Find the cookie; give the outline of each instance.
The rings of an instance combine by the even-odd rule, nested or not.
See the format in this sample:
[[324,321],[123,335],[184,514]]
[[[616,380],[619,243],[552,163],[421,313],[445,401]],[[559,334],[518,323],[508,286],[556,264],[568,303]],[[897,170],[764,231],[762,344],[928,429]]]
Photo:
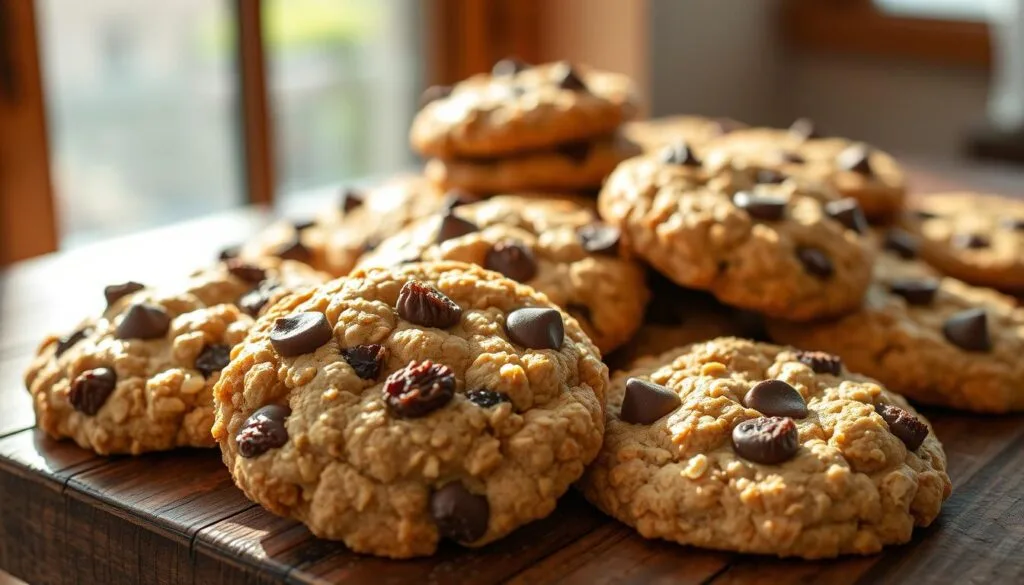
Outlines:
[[808,349],[826,351],[840,356],[849,368],[877,379],[891,389],[919,403],[944,406],[976,412],[1001,413],[1024,410],[1024,365],[1019,358],[1024,352],[1024,310],[1017,308],[1015,300],[991,290],[971,286],[955,279],[923,276],[912,261],[898,259],[888,254],[880,257],[876,270],[876,280],[859,311],[836,320],[812,324],[769,321],[768,332],[774,340]]
[[853,200],[833,200],[830,194],[798,181],[756,176],[757,185],[726,167],[713,175],[697,161],[688,162],[677,157],[668,161],[662,153],[641,156],[622,163],[608,179],[598,198],[598,209],[604,221],[621,229],[625,245],[680,286],[709,291],[725,304],[791,320],[807,320],[855,310],[870,282],[872,254],[862,214]]
[[646,152],[655,152],[666,146],[682,140],[699,148],[713,139],[733,131],[747,127],[743,123],[727,118],[714,118],[685,115],[677,115],[645,120],[631,121],[622,126],[622,134],[639,145]]
[[54,438],[68,438],[100,454],[134,454],[184,447],[214,447],[210,431],[213,421],[212,389],[234,346],[244,338],[256,315],[268,305],[298,287],[324,282],[327,277],[299,263],[267,259],[254,263],[230,261],[192,275],[183,286],[169,292],[130,282],[106,287],[107,307],[101,315],[84,321],[72,331],[43,340],[25,376],[26,385],[32,395],[38,427]]
[[901,220],[902,227],[916,238],[919,256],[944,273],[972,284],[1015,292],[1024,291],[1024,202],[1002,197],[963,192],[921,196]]
[[439,94],[422,108],[413,121],[410,135],[412,147],[423,156],[449,159],[502,156],[536,150],[548,150],[560,144],[583,141],[610,134],[622,123],[635,115],[638,103],[633,83],[625,76],[561,62],[516,67],[472,77]]
[[361,261],[360,266],[393,266],[410,261],[454,260],[476,264],[533,287],[576,318],[583,329],[603,352],[609,352],[628,340],[640,324],[648,297],[643,267],[619,254],[619,230],[601,223],[590,202],[577,197],[537,195],[501,195],[482,201],[457,207],[449,214],[424,219],[385,241]]
[[604,180],[620,162],[639,153],[639,147],[621,137],[609,136],[589,142],[564,144],[547,151],[535,151],[527,154],[497,159],[431,159],[425,167],[425,175],[436,184],[445,189],[458,188],[480,194],[551,191],[581,191],[599,188]]
[[574,321],[529,287],[466,263],[415,263],[395,269],[360,270],[306,294],[289,296],[258,321],[214,389],[218,416],[213,430],[235,482],[249,497],[276,514],[301,520],[319,537],[343,541],[352,551],[396,558],[432,555],[443,537],[470,546],[481,546],[554,511],[557,500],[581,474],[601,446],[607,372],[596,349]]
[[736,131],[712,140],[704,146],[700,154],[712,164],[727,162],[734,164],[751,163],[771,168],[787,176],[792,176],[827,184],[845,197],[851,197],[859,202],[864,213],[869,219],[881,221],[890,219],[903,208],[906,189],[904,173],[893,157],[883,151],[865,144],[841,138],[807,138],[806,129],[792,129],[750,128]]
[[447,194],[422,177],[401,177],[366,190],[344,188],[336,201],[310,221],[293,222],[281,221],[275,223],[240,248],[240,256],[248,260],[265,257],[275,257],[304,262],[317,269],[336,276],[346,275],[366,251],[376,246],[382,239],[422,216],[437,212],[454,201],[457,194]]
[[943,448],[928,424],[903,399],[869,379],[849,372],[838,358],[818,352],[804,352],[730,337],[687,347],[639,362],[635,369],[614,375],[610,388],[604,447],[580,483],[587,499],[608,514],[635,528],[643,536],[712,549],[813,559],[848,554],[873,554],[885,546],[908,542],[915,526],[929,526],[951,491]]

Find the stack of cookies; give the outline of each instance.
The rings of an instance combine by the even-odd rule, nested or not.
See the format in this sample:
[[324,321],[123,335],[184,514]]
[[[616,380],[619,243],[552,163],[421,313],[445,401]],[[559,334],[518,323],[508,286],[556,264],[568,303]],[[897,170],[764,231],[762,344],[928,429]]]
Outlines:
[[[966,194],[921,197],[907,209],[903,173],[892,156],[860,142],[819,137],[806,119],[787,129],[752,128],[727,120],[688,116],[621,126],[637,109],[630,81],[618,75],[560,63],[530,67],[504,60],[493,71],[434,94],[412,125],[411,143],[428,157],[427,175],[345,194],[312,223],[281,223],[173,291],[155,291],[131,282],[107,290],[108,308],[65,335],[46,339],[27,377],[41,429],[102,453],[128,453],[217,444],[237,485],[254,501],[358,552],[397,558],[434,554],[443,539],[479,547],[553,511],[560,496],[575,483],[594,505],[648,537],[717,549],[809,558],[872,553],[910,539],[914,528],[931,524],[951,490],[944,452],[929,423],[905,400],[981,412],[1024,410],[1024,315],[1012,298],[984,287],[1024,288],[1024,204]],[[632,155],[612,148],[620,131],[644,147]],[[575,192],[601,188],[596,202]]]
[[544,191],[583,192],[596,190],[615,165],[636,153],[636,147],[617,132],[620,126],[636,114],[638,106],[633,83],[625,76],[561,62],[530,66],[514,59],[499,60],[490,74],[477,75],[450,87],[434,87],[425,94],[424,105],[412,124],[411,141],[414,149],[428,159],[425,171],[428,178],[444,190],[456,188],[480,195],[515,192]]

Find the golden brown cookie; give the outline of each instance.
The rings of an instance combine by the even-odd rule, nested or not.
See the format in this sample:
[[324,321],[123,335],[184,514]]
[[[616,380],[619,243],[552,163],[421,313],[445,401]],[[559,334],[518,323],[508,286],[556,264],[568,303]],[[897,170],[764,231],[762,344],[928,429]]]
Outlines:
[[642,536],[713,549],[815,559],[847,554],[873,554],[887,546],[908,542],[915,526],[929,526],[952,490],[942,446],[928,425],[901,397],[869,379],[850,373],[837,357],[725,337],[679,349],[637,363],[634,369],[614,375],[610,389],[604,447],[580,483],[588,500],[613,517],[635,528]]
[[566,196],[540,195],[501,195],[486,200],[456,207],[450,214],[426,218],[388,239],[360,262],[360,267],[398,265],[404,262],[451,260],[473,263],[533,287],[576,318],[583,329],[603,352],[609,352],[629,339],[640,324],[648,297],[644,270],[638,263],[622,256],[619,250],[619,230],[601,223],[590,201]]
[[263,259],[250,263],[230,261],[192,275],[179,289],[155,290],[131,281],[106,288],[107,307],[100,317],[87,319],[65,337],[50,336],[43,340],[24,380],[33,397],[38,427],[54,438],[68,438],[100,454],[134,454],[184,447],[214,447],[210,431],[213,421],[212,389],[228,359],[232,348],[243,339],[257,313],[292,290],[326,281],[327,276],[297,262]]
[[396,558],[433,555],[443,537],[473,547],[497,540],[523,524],[547,516],[600,449],[607,373],[595,347],[572,319],[531,288],[470,264],[443,262],[355,272],[304,295],[293,295],[275,305],[255,326],[224,372],[215,390],[217,416],[214,433],[235,483],[251,498],[274,513],[302,521],[319,537],[344,541],[352,551]]
[[450,159],[501,156],[529,151],[550,149],[556,145],[587,140],[614,132],[620,124],[636,115],[638,102],[632,82],[626,76],[562,62],[500,69],[495,73],[477,75],[459,83],[424,106],[413,120],[410,137],[413,148],[424,156]]
[[628,122],[622,128],[623,135],[641,146],[645,152],[653,152],[681,140],[697,148],[701,147],[713,139],[733,131],[747,127],[743,123],[727,118],[715,118],[687,115],[680,115]]

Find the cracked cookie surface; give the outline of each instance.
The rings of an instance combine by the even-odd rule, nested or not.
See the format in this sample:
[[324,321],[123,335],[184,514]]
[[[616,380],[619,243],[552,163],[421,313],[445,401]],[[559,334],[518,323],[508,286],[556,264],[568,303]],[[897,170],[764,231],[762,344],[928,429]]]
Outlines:
[[456,207],[449,216],[437,216],[425,219],[384,241],[380,247],[361,261],[360,266],[392,266],[412,260],[432,261],[447,260],[467,262],[500,272],[545,294],[551,301],[573,315],[602,352],[609,352],[627,341],[640,324],[649,295],[645,282],[645,270],[636,262],[619,255],[619,230],[601,223],[590,202],[582,198],[548,195],[500,195],[486,200]]
[[926,423],[900,397],[866,378],[851,374],[832,356],[730,338],[724,338],[679,349],[658,357],[639,360],[633,369],[615,375],[610,386],[605,444],[581,483],[586,497],[603,511],[637,529],[642,536],[713,549],[812,558],[874,553],[886,546],[909,541],[914,526],[928,526],[951,491],[943,448]]
[[413,120],[410,137],[413,148],[422,155],[447,159],[458,158],[489,157],[549,148],[562,143],[575,142],[610,134],[622,123],[635,115],[638,102],[632,82],[624,75],[558,62],[520,68],[501,74],[480,74],[456,84],[447,94],[425,105]]
[[[870,281],[872,254],[862,217],[851,200],[838,204],[830,191],[798,180],[765,175],[760,169],[707,168],[688,154],[684,157],[665,152],[637,157],[622,163],[608,179],[597,201],[601,218],[622,230],[624,245],[681,286],[709,291],[725,304],[791,320],[806,320],[851,311],[857,307]],[[846,219],[830,212],[832,204],[847,205]]]
[[215,387],[217,415],[214,433],[236,484],[252,499],[277,514],[298,519],[320,537],[344,541],[353,551],[398,558],[433,554],[442,536],[475,547],[500,538],[519,526],[552,513],[557,500],[582,473],[601,445],[607,372],[596,349],[572,318],[554,308],[542,294],[499,275],[462,262],[410,264],[399,268],[358,270],[303,295],[294,295],[277,303],[254,327]]
[[841,357],[849,368],[879,380],[891,389],[917,402],[979,412],[1001,413],[1024,410],[1024,365],[1020,358],[1024,350],[1024,312],[1013,299],[991,290],[975,287],[952,278],[930,277],[919,265],[884,254],[879,258],[874,282],[860,310],[837,320],[806,324],[769,321],[767,330],[774,340],[803,348],[827,351]]
[[68,438],[100,454],[137,454],[183,447],[215,447],[210,431],[213,423],[212,389],[234,346],[242,340],[260,310],[293,289],[326,281],[326,276],[296,262],[265,259],[251,263],[229,262],[193,274],[180,288],[151,289],[135,282],[107,287],[108,308],[98,317],[88,319],[62,337],[50,336],[43,340],[24,378],[33,399],[38,427],[55,438]]

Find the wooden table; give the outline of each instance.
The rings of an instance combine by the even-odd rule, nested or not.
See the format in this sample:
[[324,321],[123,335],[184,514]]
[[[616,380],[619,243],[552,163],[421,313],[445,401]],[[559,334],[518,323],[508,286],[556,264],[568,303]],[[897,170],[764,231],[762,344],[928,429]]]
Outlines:
[[[807,563],[708,551],[645,540],[593,509],[575,493],[567,494],[555,514],[478,551],[446,544],[434,558],[397,562],[353,554],[339,544],[315,539],[301,524],[272,516],[247,500],[234,486],[216,451],[191,450],[137,457],[100,458],[67,442],[55,442],[35,430],[30,401],[19,380],[36,343],[46,332],[67,330],[82,316],[102,309],[102,285],[128,278],[149,282],[165,280],[211,261],[220,246],[240,240],[268,221],[265,211],[239,211],[26,262],[0,273],[0,568],[31,583],[307,583],[326,582],[360,584],[401,583],[694,583],[1023,583],[1024,574],[1024,416],[984,417],[926,410],[946,448],[955,489],[934,526],[916,532],[912,543],[869,557]],[[953,180],[918,166],[912,175],[922,190],[947,189],[967,184],[1017,195],[1024,192],[1024,173],[958,171]]]

